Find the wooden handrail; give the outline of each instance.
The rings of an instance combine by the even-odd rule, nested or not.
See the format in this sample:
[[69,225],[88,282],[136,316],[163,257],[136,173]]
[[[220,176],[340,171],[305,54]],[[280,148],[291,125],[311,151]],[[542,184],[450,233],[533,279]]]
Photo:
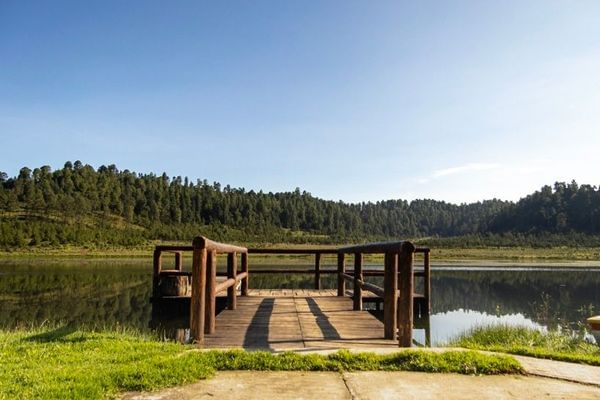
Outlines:
[[362,289],[370,291],[377,296],[384,298],[384,289],[376,285],[366,282],[358,280],[359,284],[360,284]]
[[[233,287],[238,281],[242,279],[242,295],[246,296],[248,292],[248,280],[249,276],[247,259],[248,249],[240,246],[216,242],[202,236],[198,236],[193,239],[192,246],[193,253],[192,268],[192,288],[190,312],[190,332],[192,340],[201,345],[204,341],[204,334],[214,333],[216,326],[216,294],[228,288],[228,309],[236,309],[236,294]],[[228,255],[227,280],[217,285],[216,279],[217,275],[217,253],[224,253]],[[242,255],[242,273],[237,274],[237,253]]]
[[[276,274],[280,273],[281,274],[313,274],[317,271],[313,268],[309,269],[303,269],[297,268],[287,269],[283,268],[279,269],[275,268],[253,268],[253,273]],[[319,272],[321,274],[337,274],[339,271],[332,269],[320,269]]]
[[[338,250],[340,254],[354,254],[354,273],[348,274],[344,271],[338,271],[341,281],[353,277],[353,309],[362,310],[362,289],[368,290],[379,296],[383,297],[384,303],[384,336],[388,339],[393,339],[397,337],[401,347],[410,347],[412,343],[413,311],[413,282],[414,276],[413,261],[416,248],[410,241],[395,241],[391,242],[381,242],[352,246],[343,247]],[[384,287],[382,288],[364,281],[363,260],[363,254],[378,254],[385,254],[384,269]],[[419,252],[429,255],[428,249],[419,247]],[[429,271],[425,271],[426,276]]]
[[[267,248],[247,248],[247,252],[251,254],[313,254],[317,253],[324,254],[336,254],[340,252],[345,253],[352,253],[356,250],[351,250],[356,247],[378,245],[387,245],[397,243],[403,243],[401,242],[382,242],[373,244],[363,245],[349,246],[338,248],[301,249],[289,249]],[[193,251],[194,246],[184,245],[158,245],[154,248],[163,252],[188,251]],[[430,249],[426,247],[416,247],[414,253],[429,253]],[[374,251],[374,253],[382,253],[385,251]],[[371,253],[368,251],[361,251],[364,253]],[[224,252],[221,249],[220,252]]]
[[185,251],[191,251],[193,250],[193,246],[185,245],[159,245],[155,246],[155,250],[158,250],[164,252]]
[[215,290],[215,294],[219,294],[220,293],[226,289],[233,287],[235,287],[239,281],[243,279],[247,276],[247,272],[244,272],[237,275],[236,278],[228,278],[227,280],[223,281],[216,285]]
[[248,253],[251,254],[314,254],[338,254],[338,248],[326,248],[304,249],[294,249],[264,248],[248,248]]
[[375,254],[375,253],[400,252],[403,245],[407,243],[414,248],[414,244],[413,246],[412,243],[405,241],[392,241],[388,242],[380,242],[357,245],[338,248],[338,252],[347,254],[350,253]]
[[193,241],[193,249],[205,249],[208,251],[213,251],[221,253],[248,253],[248,248],[233,245],[216,242],[202,236],[196,236]]
[[353,282],[354,280],[354,274],[351,275],[346,273],[343,273],[342,275],[343,279],[349,281],[349,282]]
[[215,286],[214,294],[216,295],[217,294],[225,290],[236,285],[236,279],[232,278],[228,278],[227,280],[221,282]]
[[265,269],[259,270],[256,272],[269,273],[314,273],[314,288],[318,291],[321,287],[321,274],[338,273],[338,270],[321,270],[321,254],[339,254],[336,248],[294,249],[270,248],[263,249],[259,248],[248,248],[248,254],[280,254],[278,255],[289,254],[314,255],[314,269],[283,269],[280,271],[273,269]]

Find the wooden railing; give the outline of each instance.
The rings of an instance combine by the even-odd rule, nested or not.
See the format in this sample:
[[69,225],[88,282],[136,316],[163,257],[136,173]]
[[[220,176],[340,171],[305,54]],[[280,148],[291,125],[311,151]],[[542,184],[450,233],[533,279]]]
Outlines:
[[[354,310],[363,310],[363,290],[371,292],[384,301],[384,336],[388,339],[398,339],[400,347],[408,347],[412,345],[414,277],[421,276],[425,278],[422,299],[425,303],[426,313],[430,312],[430,261],[428,248],[418,248],[408,241],[375,243],[339,248],[299,249],[268,249],[248,248],[215,242],[199,235],[193,241],[192,246],[156,246],[154,253],[153,298],[161,298],[160,285],[163,279],[167,277],[174,279],[185,278],[185,284],[190,278],[191,284],[190,307],[190,335],[192,340],[201,346],[204,341],[204,335],[214,333],[216,328],[216,296],[227,289],[227,308],[234,311],[237,306],[236,287],[241,280],[240,295],[248,296],[249,275],[248,254],[277,254],[314,255],[314,268],[271,269],[267,268],[253,268],[253,273],[283,273],[314,274],[314,289],[321,289],[321,274],[337,274],[337,296],[344,296],[346,292],[346,281],[351,281],[353,285],[352,294]],[[363,268],[363,254],[384,254],[384,271],[372,269],[368,270]],[[324,254],[337,256],[337,269],[321,269],[321,259]],[[162,253],[173,253],[175,257],[175,270],[162,270]],[[182,271],[182,253],[186,251],[192,251],[192,272]],[[227,254],[227,274],[217,274],[217,254]],[[423,253],[423,271],[414,272],[414,253]],[[384,276],[383,288],[365,281],[365,276]],[[354,269],[350,271],[346,270],[346,257],[349,253],[354,255]],[[225,281],[217,282],[217,275],[226,276]],[[241,257],[241,271],[238,271],[238,253]]]
[[[246,296],[248,292],[248,250],[242,247],[215,242],[200,236],[193,239],[192,276],[192,286],[190,310],[190,333],[192,340],[199,344],[203,344],[205,334],[211,334],[215,332],[216,309],[216,297],[218,293],[226,289],[228,290],[228,308],[235,311],[237,305],[235,287],[240,280],[242,281],[241,295]],[[227,254],[227,280],[217,285],[217,253]],[[241,254],[241,274],[237,273],[237,253]]]
[[[384,338],[389,339],[398,339],[400,347],[412,347],[412,333],[414,318],[413,312],[414,276],[414,252],[424,252],[424,273],[426,277],[425,282],[424,295],[429,304],[430,283],[429,276],[429,248],[416,248],[411,242],[405,241],[398,242],[386,242],[346,247],[339,249],[339,254],[354,254],[354,270],[352,275],[346,273],[342,270],[340,275],[346,280],[353,281],[353,310],[362,310],[362,290],[368,290],[383,298],[384,326]],[[365,281],[363,271],[363,254],[384,254],[384,284],[383,288]],[[339,264],[344,268],[344,261]]]
[[265,254],[288,255],[314,255],[314,269],[300,268],[272,269],[260,268],[253,269],[253,273],[263,273],[270,274],[275,273],[298,274],[314,274],[314,289],[321,290],[321,275],[324,274],[338,273],[334,270],[321,270],[321,260],[323,254],[338,254],[337,248],[304,249],[281,249],[271,248],[265,249],[255,248],[251,248],[247,250],[249,254]]
[[[176,246],[160,245],[155,247],[153,255],[153,281],[152,296],[154,300],[161,297],[160,289],[161,277],[185,277],[186,287],[187,285],[187,277],[192,275],[189,273],[182,271],[182,251],[192,251],[192,246]],[[162,257],[163,253],[172,253],[175,257],[175,267],[171,270],[164,270],[162,267]]]
[[[249,275],[248,266],[248,250],[243,247],[216,242],[198,235],[193,241],[192,246],[156,246],[154,251],[153,284],[153,299],[163,298],[160,287],[161,281],[168,277],[189,277],[191,282],[190,307],[190,338],[199,345],[203,344],[205,334],[211,334],[215,332],[216,309],[216,296],[227,289],[227,309],[235,310],[237,306],[236,287],[241,280],[241,296],[247,296]],[[217,254],[227,254],[227,271],[225,280],[217,283]],[[175,253],[175,270],[162,270],[162,254],[166,253]],[[182,272],[182,255],[184,251],[192,251],[192,272]],[[241,271],[238,271],[237,254],[241,254]]]

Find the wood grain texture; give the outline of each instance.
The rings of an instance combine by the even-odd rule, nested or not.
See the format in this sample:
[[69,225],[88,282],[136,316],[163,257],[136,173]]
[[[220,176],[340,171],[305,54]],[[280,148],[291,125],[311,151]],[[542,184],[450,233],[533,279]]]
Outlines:
[[257,348],[275,350],[313,348],[323,349],[389,347],[398,347],[398,341],[384,339],[383,324],[367,311],[353,311],[352,299],[347,297],[337,297],[337,289],[325,290],[297,289],[278,290],[272,289],[249,290],[249,296],[238,298],[237,310],[224,310],[217,316],[216,323],[218,327],[214,333],[205,336],[204,347],[211,348]]
[[206,249],[196,249],[193,251],[192,272],[192,286],[190,312],[190,333],[192,340],[200,344],[202,344],[204,340],[204,325],[205,303],[206,277],[207,252]]

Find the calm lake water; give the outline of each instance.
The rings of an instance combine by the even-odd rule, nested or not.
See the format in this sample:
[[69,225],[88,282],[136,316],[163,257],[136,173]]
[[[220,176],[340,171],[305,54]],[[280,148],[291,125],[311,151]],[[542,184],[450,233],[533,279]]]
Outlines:
[[[415,324],[422,329],[428,323],[432,345],[441,344],[473,326],[500,323],[529,326],[543,329],[561,327],[578,330],[586,316],[600,313],[600,267],[537,267],[513,265],[509,267],[463,266],[456,264],[446,266],[433,263],[432,276],[432,314],[428,320],[418,320]],[[150,302],[151,286],[151,260],[72,260],[16,261],[0,260],[0,327],[35,326],[46,323],[103,326],[125,326],[142,330],[155,326]],[[313,275],[277,275],[251,274],[251,288],[312,288]],[[335,287],[335,275],[323,275],[323,288]],[[425,330],[415,328],[415,338],[420,342],[425,342]],[[261,264],[262,268],[283,267],[280,262],[276,265]],[[376,284],[378,278],[370,278]]]

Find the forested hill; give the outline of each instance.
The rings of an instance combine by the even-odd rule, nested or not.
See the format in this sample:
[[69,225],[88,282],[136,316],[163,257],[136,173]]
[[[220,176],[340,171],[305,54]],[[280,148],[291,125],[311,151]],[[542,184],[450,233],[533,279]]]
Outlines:
[[450,236],[510,232],[570,232],[600,233],[600,192],[593,186],[557,183],[553,189],[546,187],[516,203],[494,200],[458,205],[432,200],[390,200],[373,203],[352,204],[323,200],[297,189],[293,192],[263,193],[203,181],[191,182],[186,178],[149,174],[138,174],[109,165],[96,169],[78,161],[66,163],[63,169],[52,171],[47,165],[36,169],[22,168],[18,176],[9,178],[5,173],[0,173],[0,246],[7,247],[46,244],[110,244],[129,245],[141,243],[149,239],[186,240],[201,231],[218,239],[265,241],[319,241],[326,242],[431,236]]

